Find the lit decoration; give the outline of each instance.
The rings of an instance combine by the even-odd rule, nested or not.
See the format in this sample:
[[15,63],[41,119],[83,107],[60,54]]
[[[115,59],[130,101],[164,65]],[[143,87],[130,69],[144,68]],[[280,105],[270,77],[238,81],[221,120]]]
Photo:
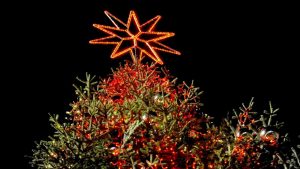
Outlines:
[[271,130],[269,131],[266,132],[266,130],[263,135],[261,135],[262,140],[270,143],[270,145],[276,145],[277,141],[279,137],[279,134],[276,132]]
[[[89,42],[92,44],[115,44],[116,46],[111,55],[111,58],[115,58],[119,57],[124,54],[130,53],[134,63],[139,62],[146,56],[147,56],[156,62],[156,63],[163,64],[163,62],[156,51],[161,51],[179,55],[181,53],[159,42],[167,38],[174,36],[175,34],[171,32],[159,32],[153,31],[158,21],[160,20],[161,16],[157,16],[153,18],[142,24],[141,25],[134,11],[130,11],[128,20],[126,24],[113,15],[107,11],[104,12],[114,25],[114,27],[103,25],[97,24],[93,24],[94,27],[110,35],[109,36],[92,40]],[[140,58],[137,60],[136,55]]]

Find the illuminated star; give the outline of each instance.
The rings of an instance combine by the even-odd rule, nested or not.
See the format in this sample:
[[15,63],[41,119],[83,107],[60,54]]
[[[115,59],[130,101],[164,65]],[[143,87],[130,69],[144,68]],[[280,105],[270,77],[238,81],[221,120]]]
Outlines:
[[116,58],[120,56],[129,52],[135,64],[137,60],[136,56],[139,55],[139,63],[145,56],[149,57],[157,63],[163,64],[163,62],[157,53],[157,50],[174,54],[180,55],[181,53],[159,42],[170,37],[174,36],[175,34],[171,32],[159,32],[153,31],[157,23],[161,18],[159,15],[153,18],[142,24],[140,24],[136,15],[134,11],[130,11],[128,20],[126,24],[113,15],[107,11],[104,12],[114,25],[114,27],[110,26],[103,25],[97,24],[93,24],[94,27],[108,34],[109,36],[92,40],[88,43],[95,44],[115,44],[116,46],[111,54],[111,58]]

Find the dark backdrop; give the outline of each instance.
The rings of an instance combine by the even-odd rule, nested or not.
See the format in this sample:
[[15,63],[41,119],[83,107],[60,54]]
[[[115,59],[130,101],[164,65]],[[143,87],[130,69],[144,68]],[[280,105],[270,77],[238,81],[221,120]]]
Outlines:
[[15,103],[8,113],[13,116],[7,122],[11,127],[13,123],[18,126],[9,133],[15,144],[10,147],[10,154],[6,155],[10,158],[16,157],[15,151],[19,152],[25,169],[28,159],[22,158],[26,154],[30,154],[34,145],[33,141],[47,138],[52,132],[48,120],[48,113],[58,113],[62,115],[69,109],[69,103],[75,100],[74,90],[72,84],[76,82],[75,76],[84,77],[85,71],[105,78],[110,72],[110,68],[115,67],[125,59],[131,58],[125,57],[111,61],[110,56],[114,46],[89,45],[88,41],[103,35],[92,27],[93,22],[108,25],[112,24],[102,11],[108,10],[122,20],[126,21],[130,10],[134,9],[138,13],[141,23],[157,15],[162,15],[156,30],[175,32],[176,36],[167,40],[166,44],[182,52],[181,56],[160,53],[165,65],[174,76],[178,77],[180,81],[195,82],[204,92],[201,100],[204,104],[203,111],[218,118],[224,117],[228,111],[238,107],[243,102],[248,102],[251,97],[255,97],[255,107],[258,112],[268,108],[268,101],[272,101],[274,106],[280,108],[280,120],[287,122],[287,129],[294,137],[298,132],[299,94],[299,64],[297,60],[299,56],[298,45],[299,38],[298,13],[294,4],[266,3],[203,3],[192,0],[188,1],[144,0],[100,0],[76,1],[53,1],[25,2],[14,4],[14,18],[9,20],[12,26],[13,34],[9,42],[13,47],[9,55],[13,64],[11,74],[14,86],[11,102]]

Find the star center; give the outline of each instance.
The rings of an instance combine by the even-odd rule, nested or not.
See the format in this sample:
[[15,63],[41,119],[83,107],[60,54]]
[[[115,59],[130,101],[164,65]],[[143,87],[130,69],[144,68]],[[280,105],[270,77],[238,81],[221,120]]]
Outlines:
[[128,30],[127,32],[130,37],[131,40],[132,38],[133,42],[133,47],[137,47],[138,45],[137,44],[137,40],[138,40],[140,35],[142,34],[139,32],[136,34],[131,34]]

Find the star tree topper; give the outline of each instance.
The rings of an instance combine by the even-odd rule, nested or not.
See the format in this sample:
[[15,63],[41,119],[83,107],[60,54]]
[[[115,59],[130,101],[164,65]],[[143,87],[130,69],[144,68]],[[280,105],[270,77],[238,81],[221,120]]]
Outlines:
[[[110,35],[102,38],[95,39],[88,42],[91,44],[115,44],[116,46],[111,54],[111,58],[116,58],[120,56],[129,52],[134,62],[141,62],[145,55],[149,57],[157,63],[162,64],[164,63],[159,56],[156,51],[161,51],[179,55],[181,53],[159,42],[170,37],[174,36],[175,34],[171,32],[159,32],[153,31],[158,21],[160,20],[161,16],[157,16],[153,18],[142,24],[140,24],[136,15],[134,11],[130,11],[128,20],[126,24],[116,17],[107,11],[104,12],[114,25],[114,27],[103,25],[97,24],[93,24],[94,27]],[[137,60],[136,56],[139,56],[139,59]]]

